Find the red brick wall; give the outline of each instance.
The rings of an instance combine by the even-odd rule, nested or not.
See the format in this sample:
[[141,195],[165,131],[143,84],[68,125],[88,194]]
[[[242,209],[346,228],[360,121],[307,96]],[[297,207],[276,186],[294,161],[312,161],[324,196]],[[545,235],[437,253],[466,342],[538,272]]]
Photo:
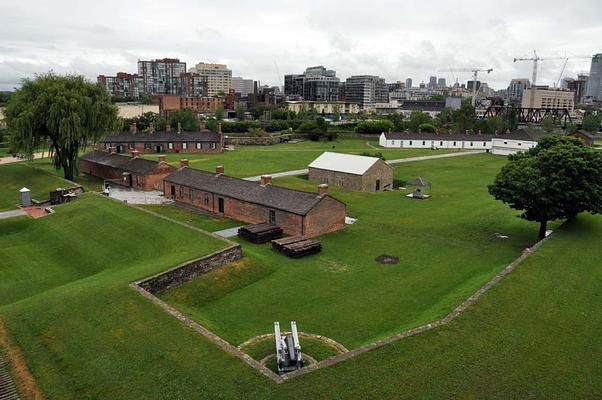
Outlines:
[[124,182],[122,169],[116,168],[95,163],[85,160],[80,160],[80,172],[89,174],[107,180],[112,180],[111,184],[118,184],[124,186],[130,186],[138,189],[147,191],[154,190],[162,190],[163,186],[162,182],[167,176],[176,171],[176,168],[166,163],[161,163],[152,171],[148,175],[131,174],[131,182],[129,176]]
[[[327,196],[324,200],[318,205],[305,217],[288,212],[275,209],[276,215],[276,224],[283,228],[284,232],[289,235],[301,235],[314,236],[344,228],[345,205]],[[195,190],[193,200],[189,200],[189,187],[183,186],[183,192],[180,196],[180,185],[174,184],[175,190],[175,200],[181,203],[194,206],[213,213],[218,213],[218,197],[224,197],[224,216],[249,223],[264,223],[269,221],[269,207],[246,202],[231,198]],[[172,183],[164,182],[164,193],[170,197]],[[208,206],[204,203],[205,193],[209,196]]]
[[[168,142],[160,143],[151,143],[149,148],[145,147],[144,143],[126,143],[112,142],[111,145],[115,147],[119,145],[123,147],[123,154],[127,154],[133,150],[148,154],[152,153],[156,153],[156,145],[162,145],[162,153],[174,153],[178,152],[183,153],[217,153],[222,152],[223,149],[220,142],[217,140],[215,149],[211,149],[211,145],[210,142],[201,142],[201,149],[196,148],[196,142],[187,142],[187,147],[185,150],[182,142],[173,142],[173,148],[169,149]],[[128,146],[131,144],[133,145],[133,149]]]
[[304,235],[310,237],[324,234],[342,229],[345,227],[345,219],[346,207],[344,203],[336,200],[329,196],[325,196],[323,200],[310,211],[304,218]]

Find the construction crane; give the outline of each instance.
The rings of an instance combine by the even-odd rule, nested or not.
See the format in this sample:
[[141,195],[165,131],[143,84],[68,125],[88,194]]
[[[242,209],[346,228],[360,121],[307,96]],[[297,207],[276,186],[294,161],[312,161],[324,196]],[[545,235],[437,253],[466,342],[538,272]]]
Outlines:
[[536,83],[538,70],[538,64],[540,61],[551,60],[564,60],[565,62],[561,76],[567,63],[569,59],[591,58],[591,56],[559,57],[539,57],[534,49],[534,57],[526,58],[514,58],[513,60],[514,62],[521,61],[533,61],[533,67],[531,85],[535,87]]
[[486,69],[475,68],[465,69],[456,69],[450,68],[446,70],[440,70],[440,72],[450,71],[453,75],[453,72],[472,72],[473,74],[473,79],[472,98],[471,103],[473,107],[476,105],[476,87],[477,77],[479,72],[485,72],[488,74],[492,72],[493,70],[492,68]]
[[[561,79],[569,59],[590,58],[589,56],[563,57],[539,57],[534,49],[534,57],[528,58],[514,58],[513,62],[522,61],[533,61],[533,67],[531,85],[535,89],[538,70],[538,65],[539,61],[550,60],[564,60],[564,64],[561,72],[557,82],[555,82],[555,87],[559,83]],[[530,97],[529,107],[533,109],[534,100],[534,96],[532,93]]]

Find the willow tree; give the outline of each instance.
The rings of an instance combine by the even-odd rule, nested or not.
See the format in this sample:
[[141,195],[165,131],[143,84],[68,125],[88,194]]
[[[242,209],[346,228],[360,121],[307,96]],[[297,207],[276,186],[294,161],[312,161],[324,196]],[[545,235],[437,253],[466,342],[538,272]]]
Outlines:
[[91,83],[80,76],[61,76],[49,73],[30,79],[25,79],[21,88],[15,91],[7,105],[5,112],[11,146],[16,151],[32,159],[35,149],[42,143],[50,142],[54,155],[53,164],[58,169],[62,169],[65,178],[71,180],[79,174],[79,151],[90,142],[96,142],[108,132],[118,127],[117,108],[113,105],[107,92],[99,85]]

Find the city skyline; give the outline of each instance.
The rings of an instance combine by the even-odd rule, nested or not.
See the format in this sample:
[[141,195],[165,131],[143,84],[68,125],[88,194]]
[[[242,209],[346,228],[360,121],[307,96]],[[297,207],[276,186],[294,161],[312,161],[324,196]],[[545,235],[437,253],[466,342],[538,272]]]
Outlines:
[[[72,1],[54,1],[51,8],[43,2],[34,1],[25,5],[0,1],[0,90],[9,90],[18,85],[20,79],[50,71],[82,74],[94,81],[99,74],[133,71],[138,60],[169,57],[178,58],[192,66],[201,61],[227,64],[233,75],[258,80],[265,84],[282,86],[285,74],[297,73],[309,66],[320,65],[336,70],[342,80],[353,75],[378,75],[391,82],[412,78],[414,86],[429,81],[430,75],[446,79],[448,85],[471,80],[469,73],[440,72],[450,68],[494,68],[493,72],[483,80],[496,89],[505,89],[513,78],[530,78],[532,65],[528,62],[512,63],[513,57],[530,57],[535,48],[541,57],[590,56],[602,50],[594,38],[602,36],[602,28],[595,18],[602,13],[602,4],[593,1],[570,4],[558,2],[531,2],[527,4],[511,1],[493,6],[464,3],[460,8],[441,2],[426,4],[416,2],[392,3],[378,1],[368,8],[360,3],[338,2],[307,2],[300,9],[297,3],[269,1],[249,5],[235,0],[227,10],[214,3],[177,1],[167,8],[151,3],[119,3],[110,1],[82,6]],[[561,60],[540,62],[538,84],[553,84],[558,78],[563,64]],[[563,77],[573,77],[589,70],[591,59],[576,59],[568,61]],[[181,22],[183,7],[191,22]],[[119,13],[105,12],[117,8]]]

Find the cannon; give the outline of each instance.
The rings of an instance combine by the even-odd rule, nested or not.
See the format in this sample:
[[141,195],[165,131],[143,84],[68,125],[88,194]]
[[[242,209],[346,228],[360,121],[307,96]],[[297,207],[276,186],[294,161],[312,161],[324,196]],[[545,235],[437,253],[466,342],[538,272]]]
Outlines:
[[276,349],[276,357],[279,375],[294,371],[303,367],[304,363],[301,351],[301,348],[297,331],[296,321],[291,321],[291,333],[284,336],[281,334],[279,322],[274,322],[275,341]]

